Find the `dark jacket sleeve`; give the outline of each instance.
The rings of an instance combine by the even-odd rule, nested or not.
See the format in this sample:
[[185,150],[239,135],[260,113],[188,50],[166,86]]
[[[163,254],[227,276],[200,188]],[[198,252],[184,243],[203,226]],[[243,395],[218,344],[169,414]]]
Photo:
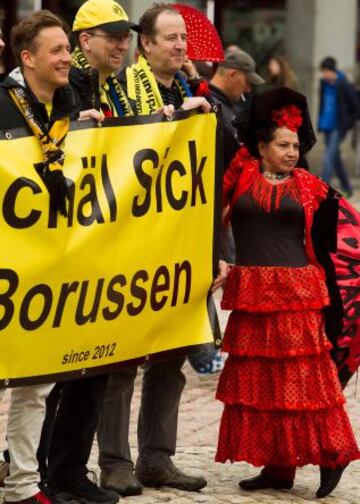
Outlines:
[[12,129],[21,128],[27,125],[23,117],[16,105],[10,97],[7,89],[0,86],[0,108],[1,112],[0,117],[0,128],[3,138],[4,132]]
[[216,105],[220,111],[220,126],[222,131],[223,141],[223,166],[225,171],[238,150],[240,146],[240,143],[237,136],[237,132],[236,125],[232,123],[230,117],[230,113],[226,114],[225,106],[215,97],[213,93],[211,93],[206,97],[212,106]]
[[79,108],[82,111],[92,109],[100,110],[99,74],[97,70],[91,69],[84,69],[84,70],[72,67],[69,76],[69,80],[75,94],[75,98]]
[[331,342],[333,346],[331,353],[333,358],[338,349],[337,339],[342,330],[344,313],[342,300],[339,288],[337,284],[335,268],[330,254],[336,252],[337,248],[337,231],[339,200],[339,194],[330,187],[327,197],[320,205],[319,209],[315,212],[312,230],[312,239],[315,252],[317,259],[324,269],[326,276],[326,281],[330,298],[330,305],[324,309],[326,335]]

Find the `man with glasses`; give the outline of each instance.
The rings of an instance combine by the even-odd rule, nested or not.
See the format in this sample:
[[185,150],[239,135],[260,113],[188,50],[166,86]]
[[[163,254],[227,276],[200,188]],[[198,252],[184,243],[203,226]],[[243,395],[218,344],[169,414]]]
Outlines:
[[[42,460],[48,459],[47,477],[48,489],[59,500],[85,502],[96,504],[114,504],[118,499],[118,494],[98,487],[86,477],[88,471],[86,465],[89,459],[107,382],[107,376],[103,375],[57,384],[47,403],[48,412],[41,444]],[[90,108],[100,110],[103,117],[117,117],[134,115],[130,104],[115,75],[120,69],[129,46],[131,35],[130,30],[137,30],[137,25],[131,23],[122,7],[115,0],[87,0],[77,12],[73,25],[73,30],[77,43],[76,47],[72,54],[72,67],[70,71],[70,81],[81,97],[81,102],[89,104]]]
[[[105,117],[116,117],[134,115],[126,96],[115,75],[123,65],[132,36],[131,30],[138,31],[138,26],[128,20],[128,16],[119,4],[113,0],[87,0],[79,9],[74,20],[73,29],[77,45],[72,55],[73,59],[73,68],[70,75],[71,83],[81,91],[84,72],[97,72],[99,85],[94,90],[94,98],[99,91],[100,107]],[[95,108],[98,103],[94,103]]]

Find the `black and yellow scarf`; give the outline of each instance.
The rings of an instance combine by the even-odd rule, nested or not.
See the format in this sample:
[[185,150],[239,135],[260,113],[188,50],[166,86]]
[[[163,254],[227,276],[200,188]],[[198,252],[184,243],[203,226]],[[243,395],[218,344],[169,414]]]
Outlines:
[[[113,116],[112,117],[130,116],[134,115],[133,111],[125,93],[113,72],[106,80],[105,82],[100,84],[100,104],[105,117]],[[84,69],[89,69],[91,68],[89,63],[79,47],[77,45],[72,54],[72,65],[77,68]]]
[[[156,80],[149,63],[143,55],[140,55],[137,62],[126,69],[127,85],[127,91],[129,98],[135,101],[138,115],[148,115],[153,113],[164,105],[162,97]],[[183,100],[192,95],[192,94],[185,80],[178,71],[175,76],[174,81],[182,96]]]
[[66,136],[70,126],[70,117],[65,117],[57,120],[52,123],[48,129],[34,114],[30,99],[24,87],[20,86],[9,89],[9,94],[23,116],[26,122],[36,138],[39,140],[43,155],[43,161],[40,174],[49,192],[50,198],[50,206],[51,210],[65,216],[67,215],[67,208],[68,190],[65,178],[63,174],[63,166],[65,158],[65,153],[63,149]]

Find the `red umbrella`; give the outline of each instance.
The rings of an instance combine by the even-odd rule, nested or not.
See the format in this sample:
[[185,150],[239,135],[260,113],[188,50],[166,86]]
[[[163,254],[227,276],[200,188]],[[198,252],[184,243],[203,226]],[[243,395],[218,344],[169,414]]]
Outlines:
[[200,11],[193,7],[182,4],[171,4],[183,17],[187,28],[187,41],[188,47],[187,54],[190,60],[200,61],[219,62],[224,61],[224,50],[217,30],[207,17]]

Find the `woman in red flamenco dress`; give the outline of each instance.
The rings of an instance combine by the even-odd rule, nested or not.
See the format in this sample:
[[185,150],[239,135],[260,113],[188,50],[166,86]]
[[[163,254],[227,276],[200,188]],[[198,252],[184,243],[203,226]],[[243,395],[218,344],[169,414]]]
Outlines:
[[224,176],[224,196],[233,229],[236,247],[236,264],[230,267],[222,300],[222,308],[231,311],[225,333],[223,350],[229,354],[218,384],[217,398],[225,404],[220,426],[216,461],[245,461],[257,467],[264,466],[259,476],[239,482],[241,488],[247,490],[292,488],[297,467],[312,464],[320,466],[320,484],[316,496],[323,497],[332,492],[349,462],[360,458],[360,453],[344,405],[345,401],[335,366],[330,356],[331,342],[326,338],[323,309],[330,303],[325,274],[314,253],[312,230],[318,209],[331,197],[336,203],[336,194],[322,181],[299,166],[303,155],[315,142],[305,96],[285,88],[259,93],[254,98],[246,128],[242,136],[246,147],[241,147]]

